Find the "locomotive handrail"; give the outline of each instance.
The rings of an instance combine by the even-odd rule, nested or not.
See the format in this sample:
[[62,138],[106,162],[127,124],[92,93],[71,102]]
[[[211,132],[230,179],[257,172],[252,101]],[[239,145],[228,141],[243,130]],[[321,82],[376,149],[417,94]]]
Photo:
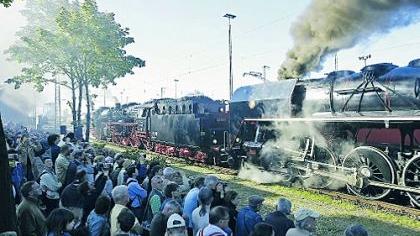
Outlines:
[[395,123],[401,122],[408,123],[418,121],[420,121],[420,116],[400,116],[378,117],[372,117],[363,116],[359,117],[324,117],[326,118],[318,117],[296,118],[245,118],[244,121],[265,122],[322,122],[365,122],[374,121],[393,122],[397,122]]

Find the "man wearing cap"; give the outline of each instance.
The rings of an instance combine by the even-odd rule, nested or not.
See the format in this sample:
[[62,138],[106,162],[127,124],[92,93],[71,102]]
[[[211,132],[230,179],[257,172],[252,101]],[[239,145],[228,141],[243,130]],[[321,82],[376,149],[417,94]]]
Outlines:
[[173,213],[168,219],[167,224],[167,228],[165,236],[187,236],[187,232],[185,220],[178,214],[177,213]]
[[238,212],[236,227],[237,236],[248,236],[251,232],[253,229],[255,224],[262,222],[262,218],[260,214],[257,213],[261,209],[264,198],[260,196],[256,195],[251,195],[248,199],[249,204]]
[[287,231],[286,236],[307,236],[314,235],[316,230],[316,220],[320,215],[316,212],[309,209],[304,208],[300,208],[294,215],[295,219],[295,224],[296,228],[292,228]]

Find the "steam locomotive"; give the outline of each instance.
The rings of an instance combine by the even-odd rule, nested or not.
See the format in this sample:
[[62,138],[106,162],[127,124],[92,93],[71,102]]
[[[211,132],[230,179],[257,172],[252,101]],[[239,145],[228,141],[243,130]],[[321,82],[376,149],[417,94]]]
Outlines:
[[228,130],[228,115],[225,111],[225,101],[216,101],[204,96],[190,96],[177,99],[164,98],[162,99],[155,99],[142,104],[133,103],[124,105],[117,104],[115,108],[103,107],[94,112],[94,120],[95,134],[99,139],[106,140],[124,145],[142,148],[159,153],[171,156],[177,156],[200,162],[217,165],[222,165],[227,162],[227,156],[225,153]]
[[420,59],[410,61],[409,66],[401,67],[388,63],[365,66],[360,72],[346,71],[334,71],[324,78],[314,79],[293,79],[242,87],[236,90],[229,105],[222,101],[214,101],[206,97],[187,97],[180,99],[157,99],[141,104],[134,104],[112,108],[102,108],[95,113],[97,134],[114,142],[144,148],[169,155],[174,155],[213,164],[227,165],[237,168],[245,165],[254,165],[263,170],[284,176],[285,180],[291,182],[298,180],[306,185],[324,188],[340,182],[347,186],[350,192],[367,199],[381,199],[396,191],[407,194],[414,206],[420,207],[420,156],[419,152],[420,132]]

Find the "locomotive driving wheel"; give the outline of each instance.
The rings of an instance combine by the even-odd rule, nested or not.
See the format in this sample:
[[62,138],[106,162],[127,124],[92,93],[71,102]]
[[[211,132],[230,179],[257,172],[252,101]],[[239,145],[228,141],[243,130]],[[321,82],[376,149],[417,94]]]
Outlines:
[[[403,172],[403,176],[402,180],[404,185],[406,186],[420,188],[420,155],[417,155],[408,161],[404,168]],[[412,204],[416,207],[420,208],[420,196],[419,194],[409,193],[408,191],[407,195],[408,195],[410,199]]]
[[[327,188],[333,183],[333,179],[323,176],[319,176],[311,175],[309,171],[299,170],[299,174],[306,177],[302,178],[304,186],[315,188]],[[326,147],[320,146],[315,145],[313,155],[310,159],[306,159],[314,162],[318,162],[331,165],[331,166],[335,166],[337,163],[336,158],[331,150]],[[313,166],[311,167],[319,170],[323,170],[328,172],[335,171],[333,167],[314,166],[313,164],[308,164]]]
[[[394,167],[392,163],[388,157],[386,153],[376,148],[368,146],[361,146],[355,148],[348,154],[344,158],[343,162],[343,166],[349,168],[356,168],[357,172],[357,175],[363,178],[367,178],[368,180],[373,181],[387,183],[394,183],[395,179],[395,172]],[[392,191],[389,189],[373,186],[352,186],[348,184],[347,186],[349,191],[354,194],[367,199],[376,200],[381,199],[388,195]]]

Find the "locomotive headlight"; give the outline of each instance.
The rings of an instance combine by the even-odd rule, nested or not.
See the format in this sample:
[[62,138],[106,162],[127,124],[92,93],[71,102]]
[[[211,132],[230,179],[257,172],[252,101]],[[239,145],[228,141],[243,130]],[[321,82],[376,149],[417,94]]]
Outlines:
[[217,144],[217,139],[213,139],[212,143],[213,141],[213,144]]
[[240,138],[236,138],[235,141],[238,143],[241,141]]

